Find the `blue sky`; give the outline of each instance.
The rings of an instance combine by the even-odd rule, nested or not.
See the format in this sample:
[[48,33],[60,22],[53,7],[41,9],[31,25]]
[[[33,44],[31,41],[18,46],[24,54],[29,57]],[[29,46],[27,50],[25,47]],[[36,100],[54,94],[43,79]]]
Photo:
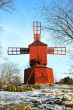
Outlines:
[[[40,18],[38,11],[39,13],[39,8],[42,4],[46,2],[47,3],[51,6],[52,5],[53,5],[58,1],[60,0],[18,0],[15,4],[15,11],[13,11],[10,15],[10,13],[2,11],[1,9],[0,11],[1,15],[0,16],[0,25],[5,28],[4,29],[1,33],[0,31],[0,40],[3,50],[4,56],[8,58],[9,60],[10,61],[16,63],[21,71],[21,75],[23,78],[23,73],[24,69],[29,67],[29,55],[13,56],[8,56],[7,53],[7,48],[10,47],[28,47],[29,44],[33,42],[33,35],[32,22],[35,21],[41,21],[41,16]],[[51,67],[55,70],[54,71],[55,80],[59,80],[59,79],[68,75],[69,74],[62,74],[66,72],[67,73],[69,69],[69,64],[68,66],[69,60],[67,55],[63,56],[52,55],[48,55],[48,62],[47,66],[50,67]],[[50,40],[49,42],[48,37],[48,33],[42,31],[42,33],[41,40],[46,43],[49,45],[47,46],[55,46],[55,44]],[[59,4],[60,4],[65,0],[61,0]],[[0,59],[1,63],[4,61]],[[49,35],[50,36],[52,37],[52,35]],[[62,3],[64,4],[66,2]],[[46,22],[44,21],[43,21],[44,23]],[[61,46],[60,44],[59,46]]]

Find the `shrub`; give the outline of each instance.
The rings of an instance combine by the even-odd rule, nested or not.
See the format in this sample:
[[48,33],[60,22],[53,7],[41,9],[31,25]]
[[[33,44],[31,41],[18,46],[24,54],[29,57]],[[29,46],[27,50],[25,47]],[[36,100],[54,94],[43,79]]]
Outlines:
[[18,103],[20,104],[15,104],[5,105],[2,107],[0,107],[0,110],[31,110],[31,109],[27,104],[23,103]]
[[65,77],[64,79],[61,79],[59,83],[66,84],[73,85],[73,79],[69,77]]
[[2,84],[0,84],[0,90],[2,90],[14,92],[19,92],[32,91],[34,89],[40,89],[40,86],[38,85],[19,85],[21,86],[17,85],[9,84],[8,85]]

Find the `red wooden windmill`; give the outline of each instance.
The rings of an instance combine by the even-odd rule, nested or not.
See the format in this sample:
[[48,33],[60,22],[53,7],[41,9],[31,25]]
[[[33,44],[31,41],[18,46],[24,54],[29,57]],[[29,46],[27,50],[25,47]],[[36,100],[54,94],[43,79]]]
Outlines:
[[46,84],[47,83],[51,85],[54,84],[54,80],[53,69],[51,68],[46,67],[47,63],[47,54],[52,54],[61,55],[65,55],[66,53],[66,48],[64,47],[47,47],[47,44],[44,43],[40,41],[41,33],[41,22],[33,22],[33,30],[34,38],[34,42],[29,45],[28,48],[9,47],[8,50],[8,55],[16,55],[25,54],[29,54],[30,56],[30,68],[25,69],[24,72],[24,83],[27,84],[37,84],[42,83]]

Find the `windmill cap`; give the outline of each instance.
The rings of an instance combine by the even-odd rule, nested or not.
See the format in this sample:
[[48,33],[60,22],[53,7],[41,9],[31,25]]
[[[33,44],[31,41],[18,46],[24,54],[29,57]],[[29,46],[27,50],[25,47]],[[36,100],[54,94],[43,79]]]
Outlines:
[[34,42],[29,45],[30,46],[46,46],[48,45],[42,42],[37,40],[37,41]]

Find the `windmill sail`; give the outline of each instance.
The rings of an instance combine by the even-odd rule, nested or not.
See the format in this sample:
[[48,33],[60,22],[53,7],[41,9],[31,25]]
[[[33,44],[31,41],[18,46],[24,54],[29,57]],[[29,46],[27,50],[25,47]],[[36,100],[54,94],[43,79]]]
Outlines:
[[25,48],[15,47],[9,47],[8,50],[8,55],[16,55],[25,54],[29,54],[29,48]]
[[33,22],[33,31],[34,37],[34,41],[38,41],[36,40],[40,41],[41,31],[41,22]]
[[66,47],[48,47],[47,50],[48,55],[49,54],[62,55],[66,55]]

